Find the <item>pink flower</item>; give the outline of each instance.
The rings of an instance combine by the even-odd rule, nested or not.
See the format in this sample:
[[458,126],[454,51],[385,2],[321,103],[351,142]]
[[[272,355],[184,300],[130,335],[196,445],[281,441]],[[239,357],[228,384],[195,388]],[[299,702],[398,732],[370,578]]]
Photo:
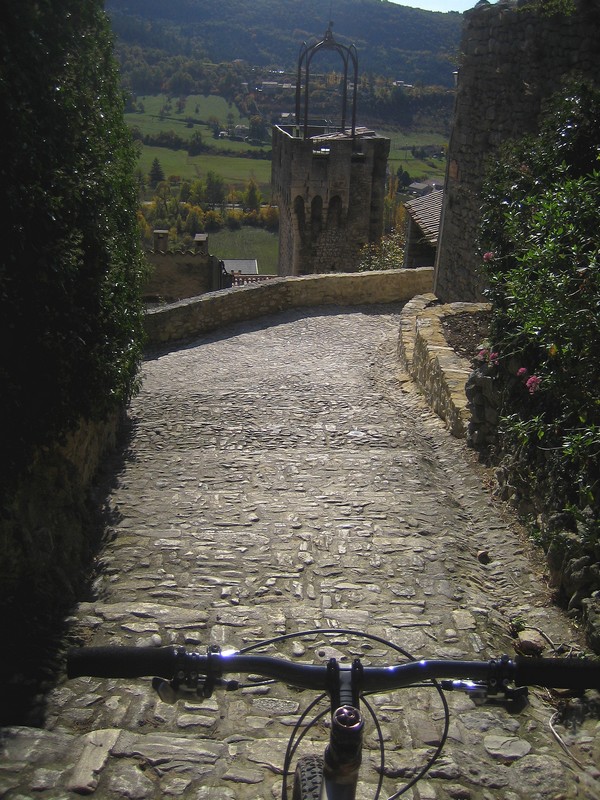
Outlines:
[[487,358],[488,354],[488,350],[484,349],[482,349],[478,352],[477,356],[477,360],[481,361],[485,361]]
[[493,260],[495,256],[493,252],[489,251],[483,254],[483,259],[485,262],[489,262]]
[[541,378],[533,374],[526,382],[526,386],[530,394],[534,394],[538,390],[541,383]]
[[528,371],[525,367],[521,367],[517,372],[517,376],[522,379],[523,379],[527,376],[528,372]]
[[495,352],[492,352],[489,357],[490,363],[496,366],[498,365],[499,359],[499,353]]

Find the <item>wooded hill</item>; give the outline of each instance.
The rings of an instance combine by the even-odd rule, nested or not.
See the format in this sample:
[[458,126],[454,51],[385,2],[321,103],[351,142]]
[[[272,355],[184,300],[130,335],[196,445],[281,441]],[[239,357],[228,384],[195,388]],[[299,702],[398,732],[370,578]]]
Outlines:
[[299,49],[303,41],[322,38],[332,16],[334,36],[343,45],[355,44],[358,50],[360,72],[381,75],[414,84],[452,86],[463,16],[457,12],[439,13],[404,7],[385,0],[332,0],[331,5],[320,0],[252,0],[161,0],[107,0],[106,7],[119,41],[129,46],[138,46],[144,50],[159,50],[173,56],[187,56],[219,63],[241,59],[252,65],[288,71],[296,68]]

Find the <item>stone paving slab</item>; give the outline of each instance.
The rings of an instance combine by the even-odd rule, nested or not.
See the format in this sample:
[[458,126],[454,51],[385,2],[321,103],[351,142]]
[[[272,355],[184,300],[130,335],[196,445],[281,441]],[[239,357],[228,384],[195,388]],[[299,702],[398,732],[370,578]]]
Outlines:
[[[522,533],[485,492],[484,472],[424,404],[400,366],[396,355],[400,306],[326,309],[290,312],[207,335],[175,350],[155,353],[144,364],[143,389],[132,405],[132,439],[110,495],[112,517],[92,599],[81,603],[72,621],[72,639],[89,643],[221,645],[239,647],[260,638],[312,628],[349,627],[387,638],[419,657],[485,657],[514,650],[508,622],[517,614],[557,644],[580,645],[577,633],[551,602],[539,567]],[[87,679],[60,682],[49,696],[46,729],[12,728],[0,732],[0,797],[64,800],[86,794],[105,800],[181,797],[191,800],[244,800],[277,797],[286,740],[309,698],[308,693],[252,684],[240,691],[170,706],[161,702],[145,681]],[[599,797],[600,730],[590,697],[575,726],[560,728],[579,764],[558,745],[547,724],[555,710],[544,693],[533,692],[530,705],[518,713],[493,704],[479,709],[463,694],[447,695],[453,715],[446,751],[426,778],[404,796],[418,800],[452,798],[526,800]],[[442,713],[435,691],[423,688],[373,697],[387,749],[384,779],[386,797],[417,773],[440,739]],[[378,643],[316,634],[301,642],[273,645],[270,650],[304,662],[359,654],[372,664],[397,657]],[[359,797],[372,797],[379,767],[375,734],[370,727]],[[325,732],[318,727],[305,737],[322,750]]]

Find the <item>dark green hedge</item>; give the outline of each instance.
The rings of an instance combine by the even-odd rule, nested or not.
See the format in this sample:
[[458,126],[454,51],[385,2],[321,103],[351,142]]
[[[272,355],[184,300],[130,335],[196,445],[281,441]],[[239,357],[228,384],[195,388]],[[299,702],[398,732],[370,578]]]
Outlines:
[[0,446],[3,487],[28,463],[34,450],[58,439],[80,418],[101,419],[118,405],[123,405],[132,393],[141,354],[142,325],[140,291],[142,264],[136,218],[137,199],[132,174],[136,155],[122,117],[123,103],[112,48],[111,32],[100,0],[9,0],[3,4],[0,31],[0,189],[3,210],[0,233],[0,387]]

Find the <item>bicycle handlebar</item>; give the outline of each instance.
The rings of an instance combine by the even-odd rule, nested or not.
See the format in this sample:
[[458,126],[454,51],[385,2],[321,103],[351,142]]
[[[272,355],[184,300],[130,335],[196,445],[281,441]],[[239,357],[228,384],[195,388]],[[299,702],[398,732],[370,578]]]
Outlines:
[[[327,666],[295,663],[279,658],[258,655],[187,652],[183,647],[135,647],[107,646],[74,649],[69,652],[67,662],[67,673],[70,678],[84,676],[124,678],[155,676],[171,680],[179,674],[193,674],[220,677],[224,674],[257,674],[301,688],[325,691],[330,685],[330,674]],[[600,689],[600,660],[532,658],[518,657],[513,661],[505,657],[488,661],[423,660],[385,667],[362,667],[359,683],[361,691],[382,691],[402,688],[425,680],[438,679],[466,679],[501,683],[508,680],[518,686],[536,685],[551,688],[580,689],[592,688]]]

